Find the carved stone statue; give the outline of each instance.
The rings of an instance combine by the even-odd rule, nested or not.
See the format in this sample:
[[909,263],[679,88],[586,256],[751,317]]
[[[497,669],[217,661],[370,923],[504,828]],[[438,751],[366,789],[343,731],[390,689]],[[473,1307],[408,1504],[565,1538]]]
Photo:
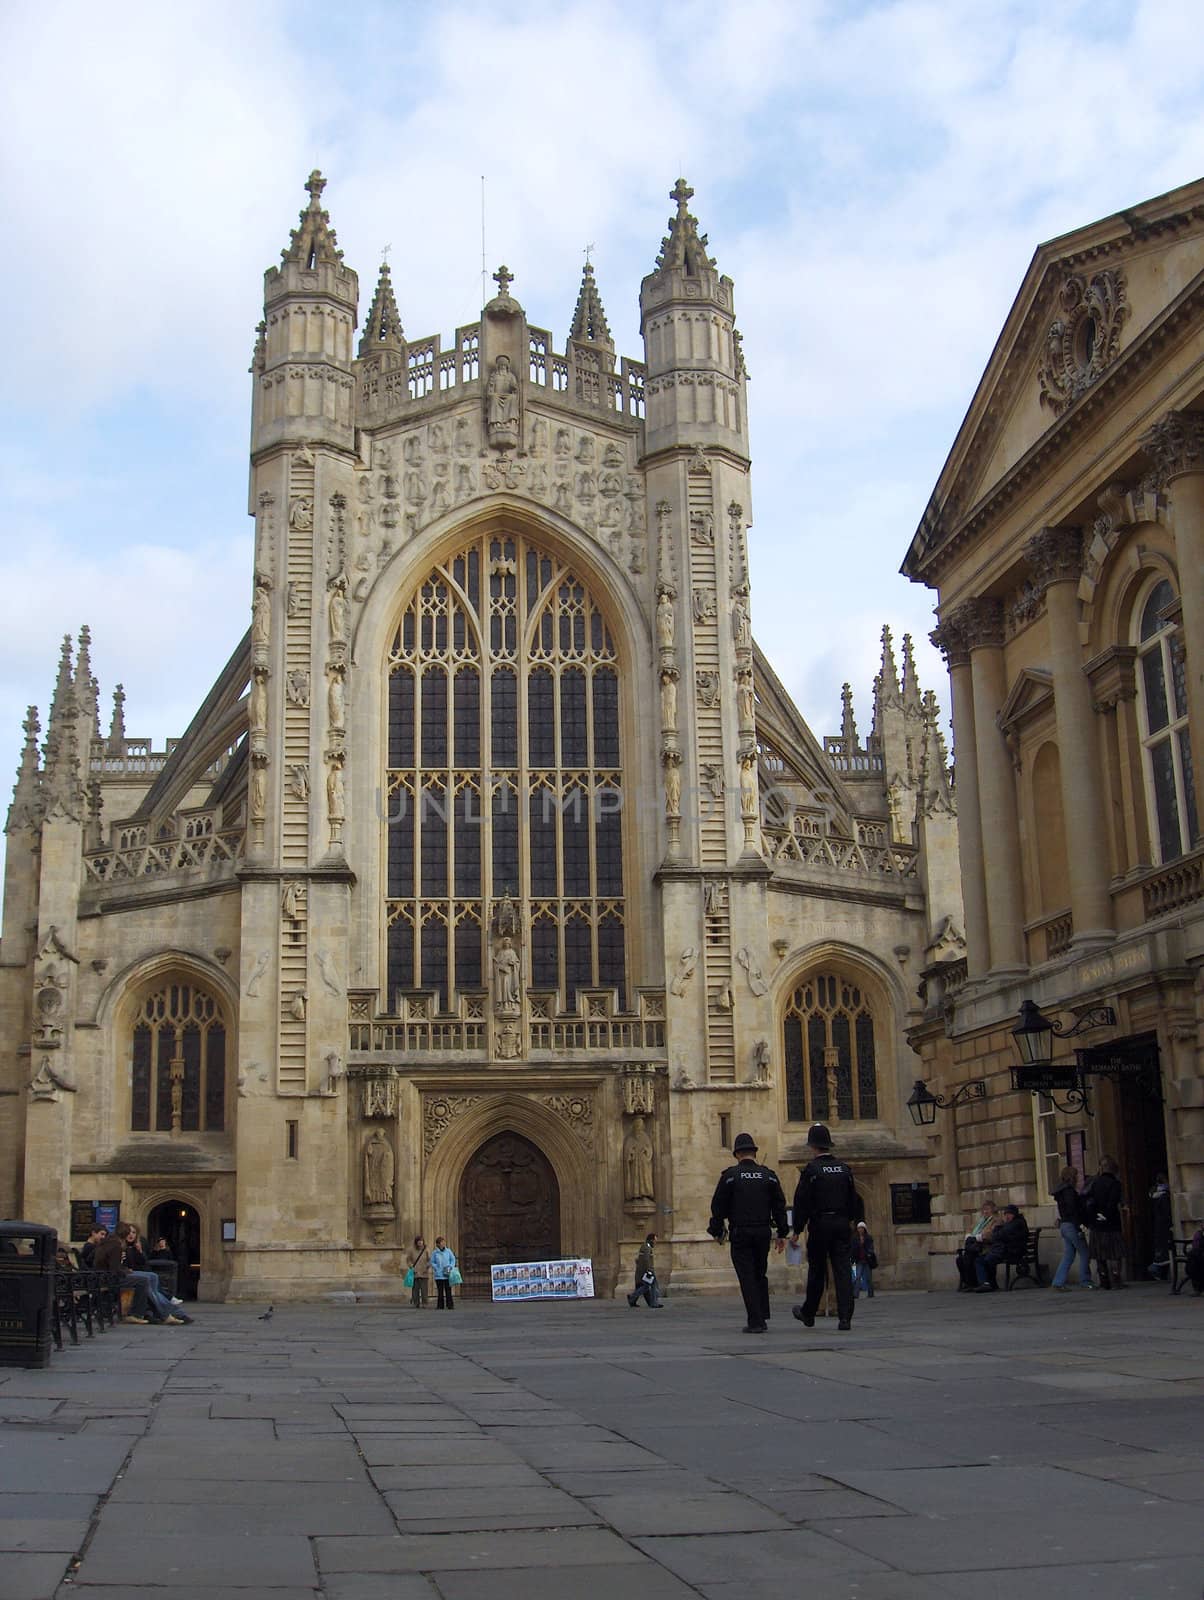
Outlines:
[[266,813],[267,787],[267,777],[266,766],[261,762],[252,763],[249,781],[249,811],[252,821],[263,821]]
[[679,817],[681,809],[682,783],[680,760],[675,752],[668,751],[663,755],[664,767],[665,805],[666,815],[672,817]]
[[742,819],[753,820],[757,817],[758,801],[756,761],[755,751],[745,751],[740,758],[740,774],[739,778],[740,808]]
[[658,646],[661,650],[672,650],[674,646],[675,613],[672,592],[663,585],[658,591],[656,610],[656,634]]
[[486,398],[486,418],[489,443],[495,448],[517,448],[519,441],[519,382],[512,369],[509,357],[503,354],[497,357],[488,382]]
[[330,822],[343,822],[345,815],[345,792],[343,771],[341,761],[332,765],[327,777],[327,801],[328,817]]
[[744,586],[740,586],[733,597],[731,614],[733,637],[736,647],[741,650],[751,648],[752,639],[751,628],[751,617],[748,605],[747,594]]
[[330,676],[328,691],[328,715],[330,727],[334,729],[345,729],[346,722],[344,678],[341,672],[335,670]]
[[662,671],[660,678],[661,725],[664,730],[671,731],[677,728],[677,673],[671,669]]
[[299,883],[290,880],[284,887],[281,898],[281,911],[284,918],[294,923],[299,919]]
[[365,1205],[371,1207],[387,1207],[392,1205],[394,1193],[395,1159],[391,1144],[378,1127],[365,1145],[363,1157],[363,1193]]
[[252,645],[261,651],[266,651],[270,641],[271,623],[271,582],[264,573],[257,573],[255,577],[252,610]]
[[289,1005],[288,1010],[290,1017],[298,1021],[304,1021],[306,1017],[307,1005],[307,999],[305,991],[297,991]]
[[755,699],[752,670],[745,668],[738,673],[738,702],[740,727],[750,731],[755,725]]
[[331,642],[345,642],[347,638],[348,605],[347,594],[347,578],[345,573],[341,571],[331,581],[329,586],[328,613],[328,623]]
[[289,704],[298,707],[307,707],[309,703],[310,684],[309,673],[303,669],[291,669],[287,676],[286,683],[286,696]]
[[266,731],[268,716],[268,700],[267,673],[265,669],[253,672],[249,701],[249,722],[252,733],[262,733]]
[[678,969],[670,984],[670,990],[676,996],[680,997],[684,995],[687,985],[694,975],[697,966],[698,952],[696,947],[691,946],[683,950],[679,956]]
[[653,1197],[653,1148],[651,1139],[645,1130],[645,1118],[638,1114],[633,1119],[623,1147],[624,1198],[628,1201],[651,1201]]
[[289,526],[295,530],[302,531],[313,530],[313,496],[293,496],[290,503],[289,512]]
[[771,1082],[770,1075],[772,1056],[771,1047],[767,1039],[763,1038],[756,1041],[753,1051],[753,1082],[758,1085],[767,1085]]
[[521,1001],[521,960],[510,936],[505,936],[493,959],[494,995],[494,1006],[496,1014],[506,1016],[519,1015]]

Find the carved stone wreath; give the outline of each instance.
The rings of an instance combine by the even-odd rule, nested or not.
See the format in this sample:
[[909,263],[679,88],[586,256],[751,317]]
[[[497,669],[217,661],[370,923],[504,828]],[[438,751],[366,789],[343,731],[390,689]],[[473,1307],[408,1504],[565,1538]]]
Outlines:
[[423,1142],[424,1154],[429,1156],[438,1142],[455,1118],[479,1103],[480,1097],[472,1095],[435,1095],[423,1097]]
[[1122,327],[1129,314],[1124,276],[1114,270],[1104,270],[1087,280],[1077,275],[1068,276],[1059,291],[1060,313],[1049,326],[1039,373],[1041,402],[1060,416],[1116,360]]
[[592,1148],[594,1135],[593,1122],[593,1109],[591,1097],[584,1094],[563,1093],[542,1096],[543,1104],[563,1120],[587,1148]]

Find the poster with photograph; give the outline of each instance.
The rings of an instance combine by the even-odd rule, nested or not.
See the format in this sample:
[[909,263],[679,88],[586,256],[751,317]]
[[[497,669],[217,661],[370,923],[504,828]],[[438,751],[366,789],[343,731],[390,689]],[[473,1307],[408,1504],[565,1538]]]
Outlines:
[[507,1302],[537,1300],[571,1300],[594,1297],[592,1260],[571,1258],[543,1262],[494,1264],[491,1268],[492,1299],[496,1302]]

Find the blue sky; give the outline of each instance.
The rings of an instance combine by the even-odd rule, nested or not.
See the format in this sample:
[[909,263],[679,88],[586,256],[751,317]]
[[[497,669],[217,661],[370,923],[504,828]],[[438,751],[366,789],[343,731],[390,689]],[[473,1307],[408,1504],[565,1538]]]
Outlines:
[[6,211],[6,380],[0,391],[0,773],[15,772],[25,705],[47,706],[61,633],[89,621],[105,713],[115,681],[124,681],[131,734],[178,735],[248,621],[251,537],[245,494],[250,358],[265,268],[279,258],[315,163],[328,175],[325,199],[366,305],[386,242],[404,324],[415,338],[474,320],[480,307],[480,174],[486,174],[489,270],[505,259],[529,318],[563,343],[587,243],[619,350],[638,357],[638,286],[660,247],[673,180],[684,171],[720,268],[732,276],[752,383],[754,621],[758,637],[817,734],[838,728],[841,681],[852,681],[864,732],[882,622],[917,635],[922,680],[948,699],[941,663],[927,644],[932,599],[896,571],[1036,244],[1204,173],[1204,63],[1197,6],[1184,3],[879,3],[508,4],[127,3],[113,8],[52,2],[0,10],[0,51],[10,64],[0,156]]

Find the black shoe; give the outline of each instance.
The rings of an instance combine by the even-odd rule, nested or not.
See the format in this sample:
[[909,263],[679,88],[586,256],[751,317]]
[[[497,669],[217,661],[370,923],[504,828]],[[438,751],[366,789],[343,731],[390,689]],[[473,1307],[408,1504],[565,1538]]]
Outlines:
[[763,1334],[767,1332],[766,1324],[746,1324],[741,1331],[745,1333],[754,1334]]
[[813,1327],[815,1319],[813,1314],[807,1313],[802,1306],[794,1306],[792,1309],[792,1316],[809,1328]]
[[636,1305],[636,1300],[634,1296],[629,1294],[626,1298],[629,1307],[634,1309]]
[[975,1292],[979,1294],[997,1292],[998,1285],[989,1284],[983,1284],[978,1286]]
[[838,1323],[838,1331],[851,1331],[851,1320],[840,1320]]

